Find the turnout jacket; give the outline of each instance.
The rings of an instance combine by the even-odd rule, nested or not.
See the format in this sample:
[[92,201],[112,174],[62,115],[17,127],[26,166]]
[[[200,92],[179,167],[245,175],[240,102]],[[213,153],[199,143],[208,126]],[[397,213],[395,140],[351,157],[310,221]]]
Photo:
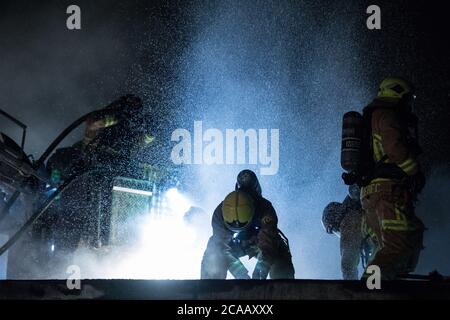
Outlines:
[[[417,160],[417,148],[413,147],[413,139],[411,138],[406,117],[396,110],[397,101],[390,99],[382,99],[378,98],[365,108],[364,112],[371,112],[371,146],[373,153],[373,159],[376,163],[380,161],[387,164],[394,164],[399,167],[406,176],[414,176],[419,170],[419,166]],[[415,140],[414,144],[418,144]]]
[[229,266],[238,260],[239,256],[249,255],[251,257],[257,256],[259,261],[263,261],[271,266],[279,251],[280,239],[277,226],[278,220],[275,210],[270,201],[262,197],[258,197],[255,202],[255,214],[248,228],[237,234],[227,228],[224,222],[222,214],[222,204],[221,202],[215,210],[212,218],[213,238],[217,249],[225,256],[227,265]]

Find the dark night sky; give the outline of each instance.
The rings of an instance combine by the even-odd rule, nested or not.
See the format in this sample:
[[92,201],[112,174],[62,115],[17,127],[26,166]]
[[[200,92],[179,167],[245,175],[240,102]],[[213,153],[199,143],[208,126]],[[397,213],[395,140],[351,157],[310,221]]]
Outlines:
[[[179,57],[190,44],[198,23],[197,2],[115,1],[76,1],[82,9],[82,31],[72,32],[65,28],[65,9],[71,1],[50,1],[42,2],[18,1],[3,1],[0,5],[0,46],[1,50],[0,73],[2,80],[0,102],[2,107],[27,123],[36,139],[30,138],[28,152],[38,154],[45,143],[74,118],[89,110],[97,108],[125,92],[133,92],[142,95],[151,106],[166,102],[168,112],[177,105],[173,98],[177,84]],[[364,12],[369,1],[344,6],[332,1],[320,1],[311,7],[314,16],[312,29],[333,19],[336,11],[341,11],[340,20],[333,21],[336,28],[345,28],[347,23],[351,25],[360,24],[354,35],[364,62],[360,67],[370,85],[374,87],[385,74],[396,74],[403,75],[413,80],[418,90],[417,110],[421,120],[422,137],[426,151],[433,153],[431,163],[449,163],[449,115],[448,108],[450,97],[448,30],[446,23],[445,8],[440,4],[429,5],[427,1],[413,2],[409,1],[377,2],[382,8],[382,30],[370,31],[364,27],[366,16]],[[212,1],[209,6],[203,6],[202,10],[217,14]],[[301,44],[301,38],[294,26],[290,26]],[[291,5],[292,10],[296,10],[296,4]]]
[[[67,1],[18,1],[0,2],[0,107],[29,125],[26,151],[37,157],[57,134],[82,114],[101,107],[125,93],[135,93],[143,98],[147,108],[153,110],[167,125],[167,133],[187,119],[204,116],[214,124],[239,118],[253,118],[244,124],[258,126],[273,119],[273,124],[292,134],[287,143],[282,144],[280,174],[268,184],[275,203],[283,202],[287,195],[275,193],[279,180],[286,184],[286,189],[303,190],[314,184],[314,180],[332,173],[329,184],[340,181],[338,169],[328,170],[328,166],[337,167],[341,117],[343,112],[352,109],[361,109],[375,94],[380,81],[387,75],[400,75],[411,79],[417,88],[416,110],[420,120],[421,141],[425,152],[422,161],[427,175],[437,168],[450,172],[450,57],[448,13],[443,2],[417,1],[223,1]],[[82,12],[82,31],[66,30],[66,7],[71,4],[80,5]],[[382,30],[371,31],[366,28],[366,7],[377,3],[382,9]],[[276,107],[240,108],[239,102],[246,104],[245,91],[258,93],[258,99]],[[225,94],[228,87],[220,82],[228,77],[239,83],[256,85],[238,91],[234,99]],[[442,206],[430,216],[434,224],[450,223],[446,215],[447,211],[443,201]],[[318,203],[322,206],[336,194],[327,185],[318,188],[323,195]],[[449,181],[444,181],[438,190],[428,190],[428,202],[436,196],[448,193]],[[215,94],[218,100],[231,101],[231,105],[203,107]],[[17,131],[1,119],[2,130],[17,138]],[[320,208],[311,209],[311,223],[317,225]],[[302,193],[291,206],[301,208]],[[317,247],[312,245],[305,250],[313,255]],[[312,173],[298,174],[299,170],[311,168]],[[299,218],[293,224],[304,222]]]
[[384,74],[392,72],[404,75],[412,80],[417,90],[417,113],[420,119],[421,140],[426,152],[431,157],[424,162],[428,165],[440,163],[445,163],[448,168],[450,164],[450,133],[448,123],[450,123],[450,86],[449,65],[450,49],[448,40],[450,35],[450,29],[446,22],[446,6],[442,4],[431,4],[426,1],[396,1],[391,4],[386,4],[385,19],[394,23],[387,23],[380,33],[380,37],[373,33],[366,37],[363,43],[365,52],[367,53],[368,61],[373,67],[372,75],[376,78],[382,78]]

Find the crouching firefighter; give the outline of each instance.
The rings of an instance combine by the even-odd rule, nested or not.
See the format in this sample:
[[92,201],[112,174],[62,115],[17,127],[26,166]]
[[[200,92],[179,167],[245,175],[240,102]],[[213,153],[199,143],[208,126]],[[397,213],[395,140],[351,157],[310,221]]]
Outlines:
[[255,173],[249,170],[242,170],[238,176],[235,191],[228,194],[215,210],[212,219],[213,234],[209,240],[201,265],[201,279],[225,279],[229,270],[234,279],[250,279],[249,272],[238,258],[248,255],[250,259],[255,256],[258,260],[252,276],[253,279],[266,279],[269,274],[271,279],[294,279],[294,269],[287,239],[277,227],[277,216],[272,204],[261,195],[261,188]]
[[366,268],[367,264],[375,249],[375,245],[372,240],[370,231],[365,224],[363,212],[360,201],[360,188],[355,184],[349,187],[349,193],[342,203],[336,202],[329,203],[324,209],[322,217],[322,223],[327,233],[337,235],[340,239],[341,267],[342,276],[344,280],[358,280],[358,267],[361,261],[362,267]]
[[[367,225],[373,232],[378,249],[368,266],[375,265],[380,268],[382,279],[390,280],[413,271],[417,264],[422,245],[424,226],[422,222],[415,214],[415,202],[425,183],[417,158],[421,152],[417,138],[417,119],[412,112],[412,105],[414,98],[412,86],[405,80],[397,78],[387,78],[381,83],[377,98],[363,110],[362,116],[355,112],[344,114],[341,166],[349,172],[343,174],[344,181],[348,184],[356,182],[362,187],[360,195]],[[363,277],[369,276],[366,272]]]

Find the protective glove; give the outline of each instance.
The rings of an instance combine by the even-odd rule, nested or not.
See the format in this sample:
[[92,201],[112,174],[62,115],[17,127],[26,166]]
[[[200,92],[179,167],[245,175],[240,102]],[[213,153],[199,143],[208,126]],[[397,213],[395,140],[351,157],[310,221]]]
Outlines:
[[232,274],[235,279],[243,279],[247,280],[251,278],[250,277],[248,274],[248,270],[245,267],[240,260],[236,260],[236,261],[232,263],[229,269],[230,273]]
[[259,260],[256,265],[252,275],[252,279],[264,280],[267,279],[268,273],[269,275],[270,265],[265,262],[261,260]]

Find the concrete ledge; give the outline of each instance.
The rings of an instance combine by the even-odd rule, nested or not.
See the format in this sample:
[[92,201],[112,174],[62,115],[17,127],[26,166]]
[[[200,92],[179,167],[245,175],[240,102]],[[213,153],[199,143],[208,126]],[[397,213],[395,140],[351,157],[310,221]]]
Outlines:
[[81,290],[68,290],[65,280],[2,280],[0,284],[0,299],[35,299],[39,300],[60,299],[130,299],[173,300],[279,300],[374,300],[439,299],[450,299],[450,282],[410,281],[402,281],[382,282],[382,290],[368,290],[363,282],[359,281],[284,280],[268,280],[264,281],[252,280],[245,281],[233,280],[81,280]]

